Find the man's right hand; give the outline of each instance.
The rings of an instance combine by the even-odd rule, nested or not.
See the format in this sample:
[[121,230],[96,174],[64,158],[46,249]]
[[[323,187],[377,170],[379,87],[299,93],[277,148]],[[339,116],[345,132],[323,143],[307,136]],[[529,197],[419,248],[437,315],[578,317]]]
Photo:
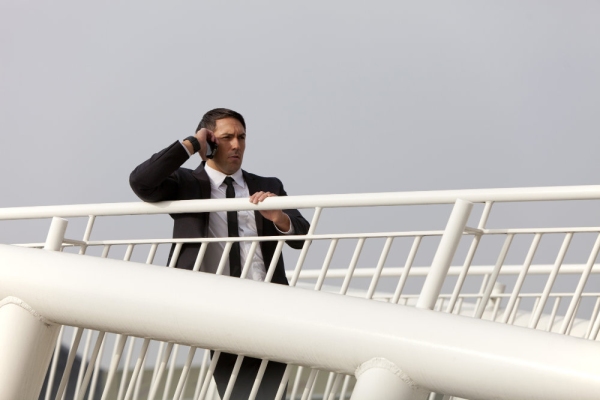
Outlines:
[[206,152],[207,154],[208,145],[207,141],[209,140],[216,143],[217,141],[215,136],[212,131],[205,128],[202,128],[196,132],[195,136],[199,142],[201,147],[200,151],[200,155],[203,161],[207,161]]
[[[213,132],[205,128],[201,128],[201,129],[197,131],[194,135],[200,144],[200,157],[205,161],[207,160],[206,155],[207,150],[208,146],[207,140],[214,141],[212,142],[217,142],[216,138]],[[183,144],[188,150],[190,154],[194,154],[193,146],[188,140],[184,140]]]

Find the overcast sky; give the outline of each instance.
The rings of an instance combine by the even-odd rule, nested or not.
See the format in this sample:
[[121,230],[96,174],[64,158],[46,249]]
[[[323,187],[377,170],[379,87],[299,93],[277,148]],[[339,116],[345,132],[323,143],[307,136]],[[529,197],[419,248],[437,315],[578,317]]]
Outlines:
[[600,120],[598,116],[600,101],[600,3],[595,1],[411,2],[378,1],[258,2],[127,1],[91,2],[67,1],[40,2],[7,0],[0,3],[0,163],[3,173],[2,207],[33,205],[135,201],[127,180],[130,170],[153,153],[192,133],[204,111],[216,107],[232,107],[247,118],[248,143],[243,168],[258,174],[281,177],[289,194],[303,194],[596,184]]
[[[451,1],[404,2],[386,1],[221,2],[175,1],[42,2],[7,0],[0,2],[0,167],[3,172],[0,207],[138,201],[128,185],[129,171],[156,151],[193,133],[204,111],[217,107],[233,108],[246,116],[248,139],[243,168],[257,174],[282,178],[289,195],[476,188],[597,184],[600,117],[600,3],[596,1]],[[598,207],[593,213],[578,213],[583,224],[600,225]],[[405,230],[407,219],[382,218],[390,230]],[[332,212],[332,230],[346,231],[349,219],[336,218]],[[437,227],[444,227],[449,207],[435,215]],[[529,213],[523,213],[514,223],[524,225]],[[185,165],[194,169],[200,160],[196,156]],[[167,234],[171,222],[161,220]],[[12,240],[5,229],[1,240]]]

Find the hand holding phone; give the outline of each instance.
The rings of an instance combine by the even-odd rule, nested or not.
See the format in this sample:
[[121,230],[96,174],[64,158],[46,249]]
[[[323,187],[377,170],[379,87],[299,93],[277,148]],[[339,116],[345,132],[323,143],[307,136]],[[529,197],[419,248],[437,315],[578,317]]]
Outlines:
[[206,156],[208,159],[212,159],[217,150],[218,146],[216,142],[211,140],[207,135],[207,147]]
[[211,159],[213,158],[218,146],[217,145],[216,138],[213,132],[205,128],[201,128],[195,133],[195,138],[197,139],[200,146],[199,153],[203,160]]

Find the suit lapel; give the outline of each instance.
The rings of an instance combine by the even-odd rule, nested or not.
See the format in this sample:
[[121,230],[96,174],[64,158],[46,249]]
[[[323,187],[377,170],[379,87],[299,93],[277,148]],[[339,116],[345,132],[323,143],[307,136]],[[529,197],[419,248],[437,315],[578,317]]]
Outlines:
[[[247,171],[242,170],[243,176],[245,181],[248,186],[249,194],[251,195],[261,190],[258,182],[253,176],[246,172]],[[264,236],[263,231],[263,218],[259,211],[255,211],[255,219],[257,228],[257,232],[259,236]]]

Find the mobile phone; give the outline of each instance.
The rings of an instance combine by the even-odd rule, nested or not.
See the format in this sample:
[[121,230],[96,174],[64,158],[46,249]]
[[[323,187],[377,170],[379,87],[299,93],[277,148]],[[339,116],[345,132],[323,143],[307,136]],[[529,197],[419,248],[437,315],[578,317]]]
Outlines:
[[207,139],[207,144],[208,144],[206,156],[208,159],[212,159],[217,150],[218,146],[216,142],[211,141]]

